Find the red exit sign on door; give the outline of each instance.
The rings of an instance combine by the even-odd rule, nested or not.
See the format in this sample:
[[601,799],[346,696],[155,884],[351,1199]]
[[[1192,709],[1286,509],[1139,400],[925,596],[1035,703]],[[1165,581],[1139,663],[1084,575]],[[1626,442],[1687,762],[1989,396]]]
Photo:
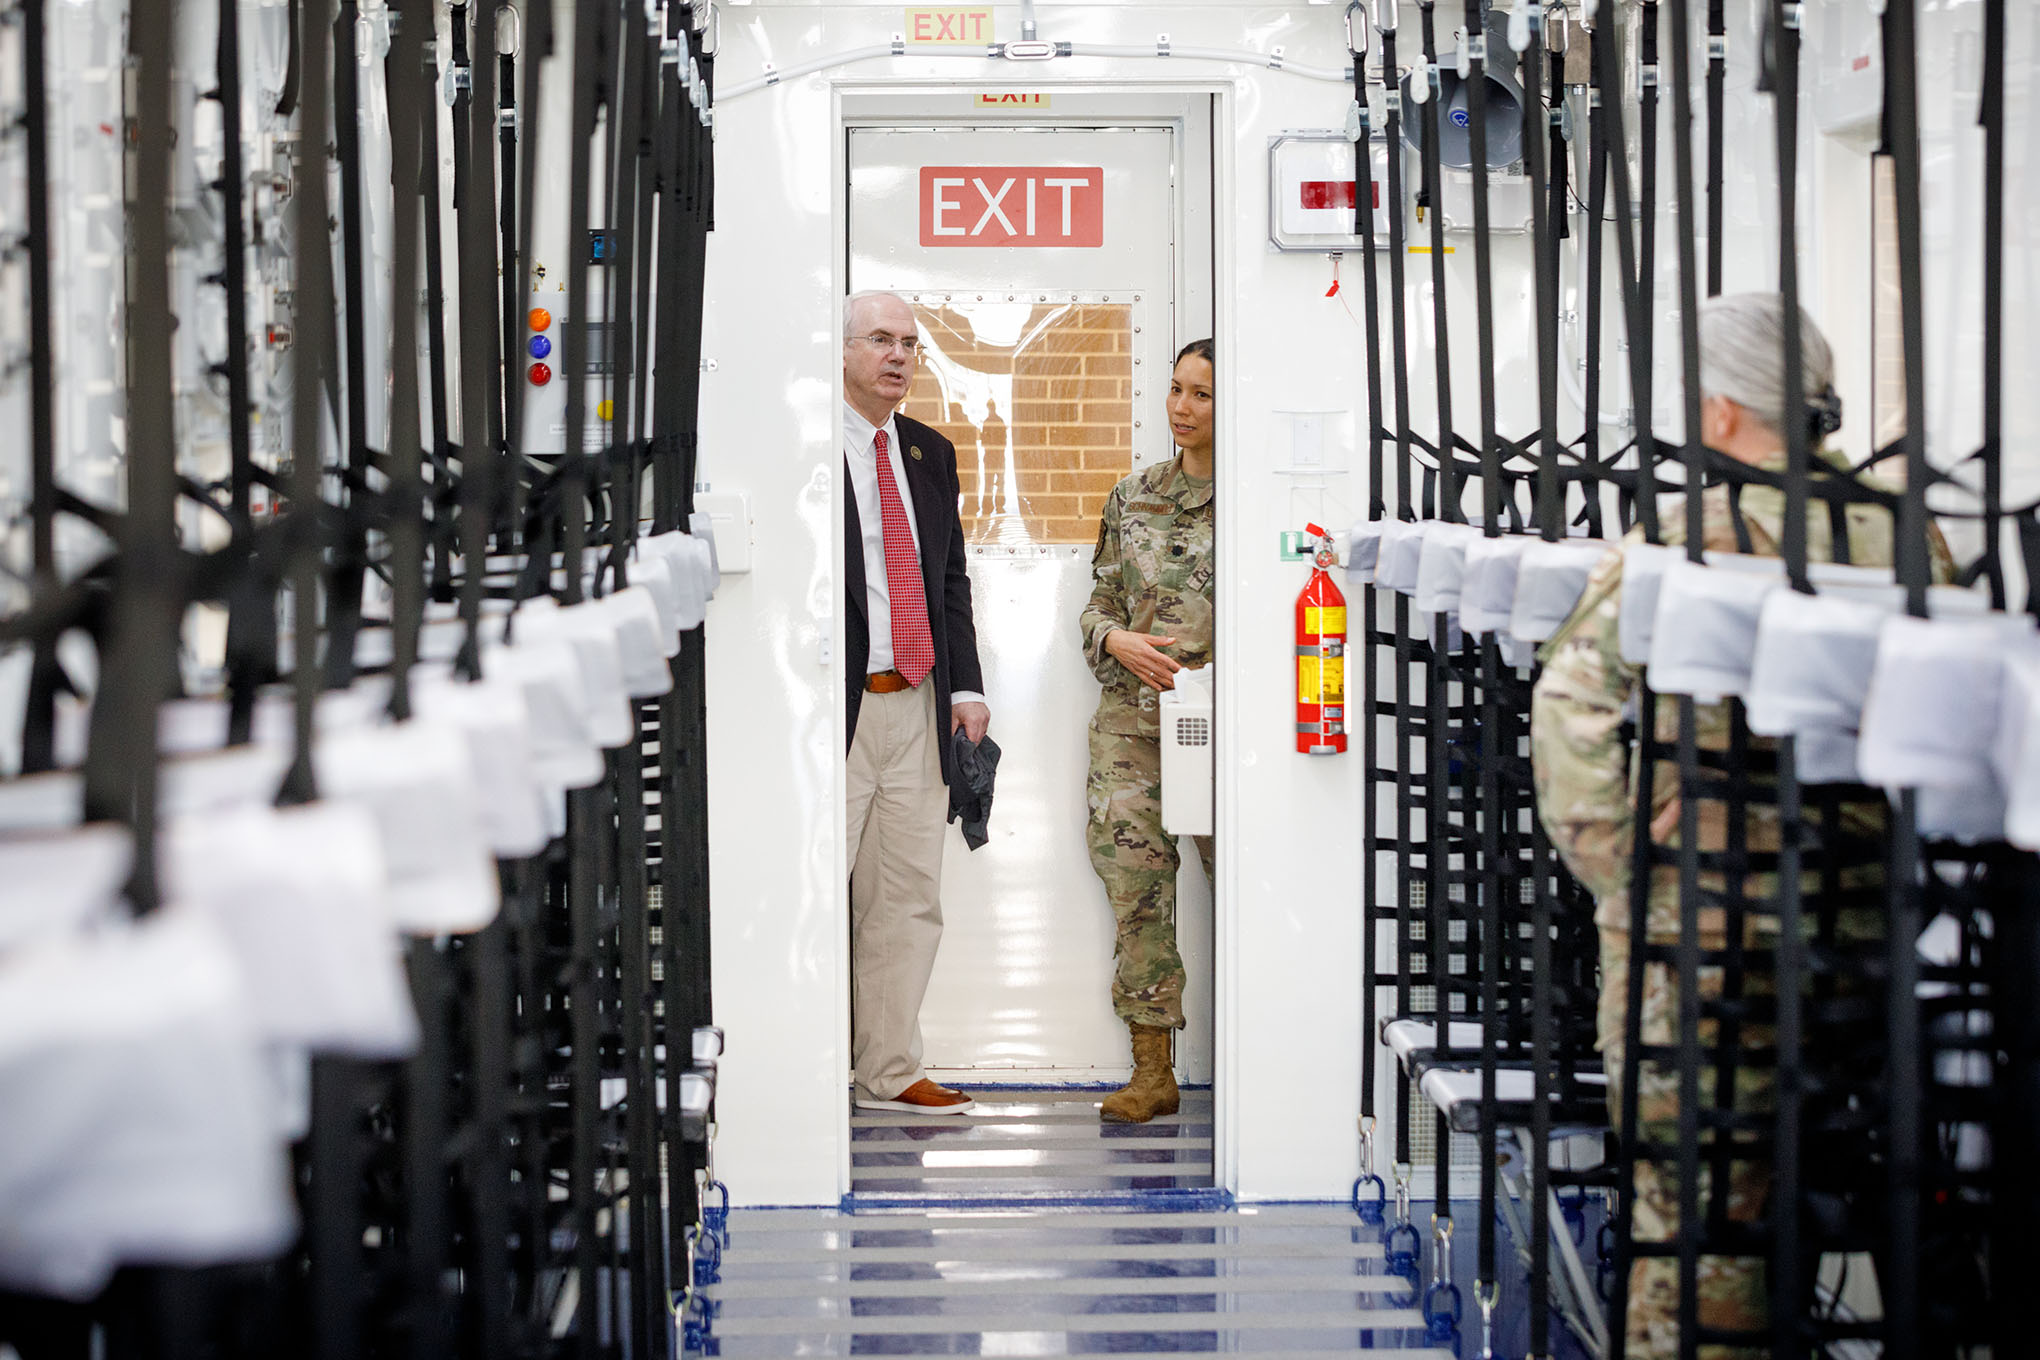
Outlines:
[[928,166],[920,169],[920,244],[924,247],[1099,247],[1103,245],[1103,167]]

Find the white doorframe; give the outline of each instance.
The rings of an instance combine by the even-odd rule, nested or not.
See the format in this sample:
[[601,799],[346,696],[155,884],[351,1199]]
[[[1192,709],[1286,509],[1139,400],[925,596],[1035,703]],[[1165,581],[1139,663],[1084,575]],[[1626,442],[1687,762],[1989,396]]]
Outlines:
[[[1047,114],[1023,115],[1026,124],[1091,126],[1171,124],[1177,128],[1177,160],[1187,191],[1177,196],[1182,249],[1176,262],[1178,305],[1205,301],[1221,354],[1235,353],[1233,315],[1218,300],[1233,296],[1235,235],[1230,213],[1215,208],[1236,201],[1232,83],[1121,81],[1106,85],[1042,83],[1064,106]],[[1213,942],[1214,1188],[1230,1194],[1238,1189],[1237,1106],[1238,893],[1232,858],[1223,849],[1239,834],[1236,782],[1227,775],[1226,752],[1238,749],[1239,719],[1233,693],[1220,676],[1216,701],[1218,767]],[[831,85],[830,198],[833,242],[829,270],[831,335],[840,335],[848,265],[848,131],[852,126],[984,123],[983,115],[933,118],[925,111],[931,90],[951,94],[968,87],[953,82],[840,80]],[[826,969],[837,1016],[838,1091],[849,1087],[849,920],[843,728],[839,725],[832,781],[836,903],[836,957]],[[1218,514],[1217,653],[1230,656],[1237,633],[1237,601],[1224,568],[1225,544],[1244,544],[1237,499],[1221,495]],[[1221,364],[1219,378],[1221,448],[1237,448],[1236,379],[1232,366]],[[830,584],[829,656],[843,655],[845,606],[842,572],[836,571]],[[834,563],[843,561],[843,481],[831,476],[826,499]],[[836,1141],[839,1196],[848,1194],[851,1181],[851,1147],[846,1100]],[[1188,277],[1200,226],[1208,226],[1212,275],[1201,290]],[[1192,201],[1196,173],[1209,166],[1210,201]],[[841,448],[840,391],[836,402],[835,446]],[[846,722],[839,699],[835,709],[838,724]]]

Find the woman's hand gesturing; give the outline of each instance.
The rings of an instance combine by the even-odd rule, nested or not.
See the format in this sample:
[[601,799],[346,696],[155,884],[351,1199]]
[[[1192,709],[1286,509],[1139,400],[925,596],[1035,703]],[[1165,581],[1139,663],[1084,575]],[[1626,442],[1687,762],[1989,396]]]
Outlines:
[[1103,647],[1143,684],[1158,691],[1174,689],[1173,674],[1182,668],[1181,664],[1159,649],[1174,644],[1175,638],[1169,635],[1136,633],[1125,629],[1115,629],[1106,635]]

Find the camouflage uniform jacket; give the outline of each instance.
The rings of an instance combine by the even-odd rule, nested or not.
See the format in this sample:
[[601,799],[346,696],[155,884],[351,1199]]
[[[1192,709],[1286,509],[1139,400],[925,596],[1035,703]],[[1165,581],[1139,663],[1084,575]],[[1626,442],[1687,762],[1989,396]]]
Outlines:
[[[1596,925],[1628,930],[1636,755],[1622,737],[1625,712],[1638,688],[1643,669],[1622,660],[1618,639],[1623,563],[1620,551],[1610,551],[1596,567],[1575,610],[1538,654],[1544,665],[1533,692],[1531,746],[1539,815],[1566,865],[1596,897]],[[1894,560],[1894,517],[1880,505],[1852,504],[1847,509],[1851,562],[1861,566],[1890,566]],[[1739,502],[1752,554],[1778,556],[1784,521],[1784,492],[1770,486],[1744,485]],[[1727,486],[1714,486],[1703,492],[1704,544],[1708,550],[1739,552]],[[1652,935],[1677,933],[1677,871],[1662,865],[1653,875],[1649,921]],[[1726,704],[1700,704],[1695,710],[1698,747],[1723,752],[1729,745],[1730,711]],[[1826,503],[1810,500],[1807,519],[1808,560],[1833,560],[1831,522]],[[1747,810],[1747,848],[1775,852],[1780,842],[1775,809],[1755,805]],[[1727,845],[1725,804],[1710,800],[1699,809],[1700,848],[1717,852]],[[1678,788],[1677,765],[1660,760],[1653,780],[1653,821],[1676,799]],[[1660,517],[1662,542],[1685,543],[1684,500],[1671,500]],[[1677,741],[1677,705],[1669,701],[1658,706],[1657,738],[1670,749]],[[1934,579],[1951,579],[1952,561],[1938,532],[1929,531]],[[1882,826],[1882,805],[1852,805],[1850,821],[1872,835]],[[1744,879],[1744,892],[1753,897],[1768,896],[1775,886],[1753,873]],[[1721,909],[1708,908],[1698,923],[1704,935],[1722,931]],[[1725,887],[1720,874],[1702,874],[1701,887],[1715,892]],[[1757,466],[1782,472],[1783,452]],[[1817,456],[1845,471],[1839,456],[1823,449]],[[1751,750],[1773,749],[1776,743],[1752,737]],[[1640,527],[1623,541],[1643,542]],[[1660,843],[1676,844],[1676,829]]]
[[1104,649],[1105,637],[1115,629],[1170,635],[1177,640],[1165,652],[1187,668],[1201,667],[1211,661],[1214,629],[1213,482],[1186,475],[1179,457],[1139,470],[1118,482],[1105,501],[1093,565],[1094,589],[1079,621],[1087,661],[1104,687],[1092,730],[1159,738],[1158,696]]

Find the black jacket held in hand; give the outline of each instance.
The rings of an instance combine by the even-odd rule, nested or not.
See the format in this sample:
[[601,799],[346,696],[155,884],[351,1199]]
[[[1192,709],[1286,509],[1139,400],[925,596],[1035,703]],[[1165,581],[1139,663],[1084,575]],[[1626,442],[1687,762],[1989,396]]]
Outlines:
[[[944,737],[950,726],[951,694],[956,690],[983,692],[982,674],[976,646],[973,609],[958,507],[960,491],[953,445],[934,430],[902,415],[894,417],[900,444],[896,452],[911,492],[935,663],[933,676],[938,746],[944,783],[956,783],[951,745]],[[848,718],[847,739],[853,742],[871,650],[861,527],[855,495],[849,494],[847,460],[844,469],[846,640],[844,664]]]
[[951,733],[949,754],[956,774],[949,781],[949,822],[962,821],[960,829],[970,850],[981,848],[988,840],[988,821],[992,808],[996,771],[1002,750],[988,734],[980,743],[972,743],[961,727]]

